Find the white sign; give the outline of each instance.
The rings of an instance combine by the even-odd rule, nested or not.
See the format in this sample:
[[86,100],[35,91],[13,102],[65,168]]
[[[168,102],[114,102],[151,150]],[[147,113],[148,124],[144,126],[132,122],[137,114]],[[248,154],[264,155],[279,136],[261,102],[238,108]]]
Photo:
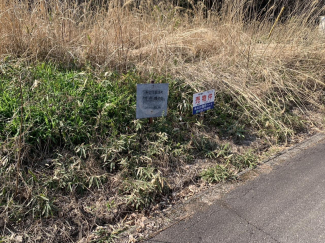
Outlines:
[[157,84],[137,84],[137,94],[136,117],[137,119],[146,118],[159,117],[167,115],[167,104],[169,88],[167,83]]
[[214,108],[215,92],[215,90],[214,89],[203,92],[194,94],[193,97],[193,114],[197,114]]

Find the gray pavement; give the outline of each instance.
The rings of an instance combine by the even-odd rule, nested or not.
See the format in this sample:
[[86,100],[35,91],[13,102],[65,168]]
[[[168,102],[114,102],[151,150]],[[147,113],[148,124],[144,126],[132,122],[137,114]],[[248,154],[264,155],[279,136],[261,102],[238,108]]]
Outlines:
[[235,189],[214,202],[211,206],[174,225],[147,241],[151,243],[172,243],[193,243],[200,242],[204,243],[220,242],[224,243],[267,242],[290,242],[295,243],[302,242],[325,243],[325,139],[323,138],[299,148],[290,156],[283,155],[281,163],[274,164],[269,172],[262,174],[254,180],[239,186]]

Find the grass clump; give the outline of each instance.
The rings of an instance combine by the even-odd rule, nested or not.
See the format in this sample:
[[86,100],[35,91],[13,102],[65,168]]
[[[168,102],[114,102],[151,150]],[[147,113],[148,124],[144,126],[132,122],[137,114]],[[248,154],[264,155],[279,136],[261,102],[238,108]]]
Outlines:
[[206,170],[201,173],[202,178],[208,182],[210,183],[223,182],[230,179],[234,179],[234,175],[228,170],[226,166],[220,165],[217,164],[217,165]]

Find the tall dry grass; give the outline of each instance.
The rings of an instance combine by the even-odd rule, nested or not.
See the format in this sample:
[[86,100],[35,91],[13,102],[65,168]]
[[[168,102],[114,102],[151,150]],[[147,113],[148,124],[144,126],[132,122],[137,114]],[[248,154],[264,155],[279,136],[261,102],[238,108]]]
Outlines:
[[[282,129],[286,129],[285,125],[276,118],[282,114],[287,103],[294,103],[303,113],[309,105],[323,109],[323,104],[319,101],[324,84],[325,42],[318,34],[315,20],[324,9],[318,0],[306,3],[303,9],[301,5],[296,6],[297,11],[288,16],[286,21],[277,24],[269,37],[273,23],[270,18],[277,6],[272,6],[263,17],[256,13],[251,13],[251,20],[247,21],[247,14],[245,8],[247,0],[226,1],[219,12],[209,10],[200,2],[189,10],[178,7],[167,1],[161,1],[156,5],[149,1],[129,1],[122,4],[120,1],[112,1],[104,6],[94,5],[91,0],[78,5],[69,1],[52,1],[38,0],[31,4],[27,0],[15,1],[0,0],[0,55],[24,58],[30,61],[50,61],[72,66],[81,66],[89,64],[97,67],[101,70],[110,69],[121,71],[133,68],[148,74],[152,73],[183,78],[192,84],[214,88],[219,92],[227,92],[243,107],[251,107],[254,111],[247,109],[247,113],[255,121],[258,114],[266,117]],[[260,122],[255,122],[259,126]]]
[[[81,65],[89,62],[95,65],[113,68],[123,64],[124,66],[133,65],[148,69],[153,68],[159,71],[173,65],[176,60],[185,63],[211,58],[218,59],[227,65],[233,63],[234,59],[238,62],[247,60],[247,55],[252,57],[262,51],[273,52],[272,48],[267,48],[262,44],[279,43],[286,45],[285,51],[293,46],[298,49],[307,43],[305,39],[313,39],[314,30],[306,21],[312,22],[316,11],[320,12],[316,2],[307,5],[305,11],[295,18],[293,13],[286,24],[277,27],[271,40],[265,39],[272,24],[268,19],[272,9],[259,22],[255,21],[245,23],[244,4],[248,1],[242,0],[232,1],[223,5],[222,12],[207,11],[202,2],[187,10],[163,1],[156,5],[149,1],[141,1],[139,6],[135,8],[135,1],[129,1],[123,4],[112,0],[106,7],[94,4],[90,1],[80,4],[57,0],[50,1],[38,0],[31,4],[29,0],[11,1],[1,0],[0,29],[1,42],[0,55],[11,55],[28,58],[32,60],[49,60],[64,63],[73,63]],[[281,48],[275,50],[283,54]],[[284,55],[274,55],[280,58]]]

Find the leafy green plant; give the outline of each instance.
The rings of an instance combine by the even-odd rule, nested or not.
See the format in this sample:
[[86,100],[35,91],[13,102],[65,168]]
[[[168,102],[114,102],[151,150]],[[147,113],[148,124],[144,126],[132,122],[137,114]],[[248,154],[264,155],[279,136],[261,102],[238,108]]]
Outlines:
[[229,155],[230,156],[232,154],[230,145],[231,144],[227,143],[225,144],[221,146],[220,146],[219,150],[217,154],[217,157],[222,158],[223,158],[227,159]]
[[29,212],[32,216],[33,218],[37,217],[36,218],[44,217],[47,218],[53,215],[56,210],[56,209],[52,201],[47,197],[45,193],[41,193],[37,195],[33,195],[31,199],[26,205],[27,208],[29,208]]
[[218,144],[212,139],[208,137],[199,137],[193,136],[193,140],[192,138],[193,143],[193,147],[200,153],[205,154],[206,157],[214,157],[213,155],[217,149],[218,148]]
[[235,137],[235,139],[240,140],[244,139],[245,137],[246,132],[245,127],[244,125],[240,125],[234,124],[230,126],[229,125],[228,132],[230,135]]
[[138,167],[136,174],[136,180],[129,180],[124,183],[124,187],[123,192],[129,194],[127,197],[127,204],[137,209],[142,209],[150,206],[156,199],[156,197],[168,192],[168,185],[162,175],[160,171],[158,171],[152,167]]
[[246,154],[232,156],[228,161],[229,162],[233,165],[239,170],[243,169],[244,168],[255,168],[258,162],[257,156],[251,151],[249,151],[245,153]]
[[209,183],[212,183],[223,182],[230,179],[234,179],[235,177],[235,175],[231,172],[227,166],[228,165],[218,165],[218,164],[206,170],[204,170],[201,174],[201,178]]

